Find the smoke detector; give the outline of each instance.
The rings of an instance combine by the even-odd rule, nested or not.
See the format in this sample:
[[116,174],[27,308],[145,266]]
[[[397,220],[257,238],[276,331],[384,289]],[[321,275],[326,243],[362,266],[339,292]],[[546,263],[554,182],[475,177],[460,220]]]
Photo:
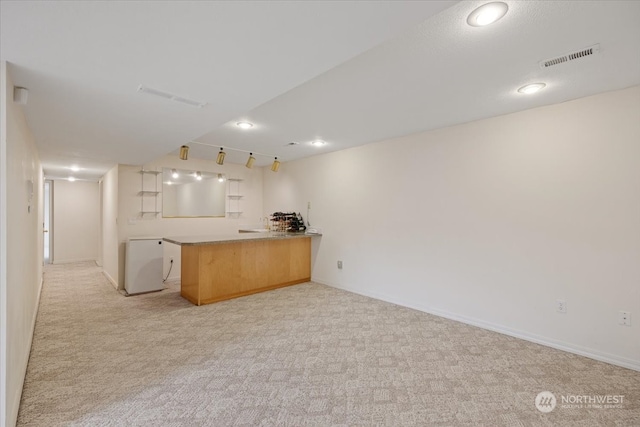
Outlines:
[[543,69],[569,62],[591,56],[598,54],[600,51],[600,44],[597,44],[575,51],[556,57],[543,60],[539,62],[540,67]]

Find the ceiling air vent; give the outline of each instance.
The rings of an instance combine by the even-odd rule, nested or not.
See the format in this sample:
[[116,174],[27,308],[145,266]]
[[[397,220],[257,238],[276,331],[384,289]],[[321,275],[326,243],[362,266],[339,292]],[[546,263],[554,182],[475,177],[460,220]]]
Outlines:
[[177,102],[189,105],[194,107],[201,108],[205,106],[207,102],[202,102],[190,99],[175,95],[170,93],[144,86],[145,85],[140,85],[136,91],[160,97]]
[[587,57],[592,56],[600,52],[600,46],[601,45],[597,44],[592,46],[576,51],[562,55],[557,57],[544,60],[539,62],[540,67],[544,69],[547,68],[564,63]]

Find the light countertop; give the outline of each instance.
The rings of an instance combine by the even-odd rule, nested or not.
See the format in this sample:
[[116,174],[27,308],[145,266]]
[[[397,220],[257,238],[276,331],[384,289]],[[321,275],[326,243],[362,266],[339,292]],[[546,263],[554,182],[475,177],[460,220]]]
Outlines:
[[219,244],[246,241],[265,240],[274,240],[300,238],[304,238],[316,236],[320,236],[320,234],[290,233],[291,232],[252,232],[250,233],[241,233],[221,235],[188,236],[168,237],[163,237],[164,241],[182,246],[191,245],[204,245]]

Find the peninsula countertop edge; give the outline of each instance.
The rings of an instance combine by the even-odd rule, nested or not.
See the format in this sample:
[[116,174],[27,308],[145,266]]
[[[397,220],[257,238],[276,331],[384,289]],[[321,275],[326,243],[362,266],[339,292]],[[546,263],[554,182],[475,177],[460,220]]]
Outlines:
[[251,241],[278,240],[321,236],[321,234],[281,232],[263,232],[261,233],[248,233],[228,234],[196,236],[178,236],[164,237],[163,241],[175,244],[181,246],[209,245]]

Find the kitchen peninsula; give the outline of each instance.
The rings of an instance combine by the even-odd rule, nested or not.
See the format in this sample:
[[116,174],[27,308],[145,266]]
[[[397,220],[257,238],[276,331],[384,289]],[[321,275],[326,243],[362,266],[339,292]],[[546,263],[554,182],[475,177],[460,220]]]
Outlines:
[[196,305],[202,305],[310,281],[311,274],[311,235],[300,233],[243,233],[234,235],[217,236],[166,237],[162,240],[181,246],[181,296]]

